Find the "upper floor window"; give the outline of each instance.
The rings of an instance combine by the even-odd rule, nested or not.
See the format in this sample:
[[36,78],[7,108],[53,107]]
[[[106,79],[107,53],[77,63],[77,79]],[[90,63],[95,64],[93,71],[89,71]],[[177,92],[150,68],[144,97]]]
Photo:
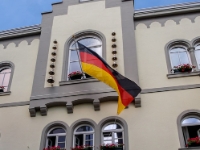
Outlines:
[[[68,77],[69,80],[81,79],[85,78],[89,78],[90,76],[86,74],[84,77],[81,73],[82,73],[80,58],[79,55],[79,50],[77,42],[72,42],[69,49],[69,56],[68,75],[74,72],[80,72],[80,75],[72,76]],[[92,36],[86,36],[79,38],[77,41],[87,47],[94,51],[99,55],[102,57],[102,42],[98,37]]]
[[90,147],[94,146],[94,129],[89,125],[83,125],[79,126],[75,129],[74,134],[73,141],[73,145],[74,147],[86,145],[87,146],[92,146]]
[[13,73],[14,67],[14,65],[10,62],[0,62],[0,93],[2,92],[6,92],[10,90],[10,86]]
[[57,146],[55,147],[59,146],[61,148],[66,148],[66,132],[63,128],[59,127],[54,127],[56,128],[52,128],[47,134],[46,147],[50,147]]
[[124,138],[123,132],[124,134],[123,129],[123,128],[120,124],[116,123],[109,123],[105,125],[102,129],[102,143],[103,145],[110,144],[114,144],[121,145],[124,143],[123,136]]
[[197,68],[200,69],[200,44],[197,44],[195,47],[195,56],[197,64]]
[[171,66],[172,70],[173,68],[177,68],[175,67],[181,65],[186,64],[191,64],[191,62],[189,54],[186,47],[178,46],[174,46],[176,47],[172,47],[169,51]]

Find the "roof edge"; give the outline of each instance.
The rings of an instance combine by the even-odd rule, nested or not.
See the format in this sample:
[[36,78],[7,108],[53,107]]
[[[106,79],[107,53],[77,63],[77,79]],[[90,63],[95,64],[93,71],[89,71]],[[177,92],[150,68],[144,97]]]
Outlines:
[[158,7],[156,7],[144,9],[135,10],[134,17],[134,19],[148,19],[148,18],[164,16],[175,15],[187,13],[198,12],[200,12],[200,1],[198,2],[194,2],[178,4],[166,6]]
[[31,26],[19,28],[12,29],[3,31],[0,32],[0,40],[11,39],[9,38],[19,37],[33,35],[40,34],[41,32],[41,26],[39,25],[34,25],[32,26]]

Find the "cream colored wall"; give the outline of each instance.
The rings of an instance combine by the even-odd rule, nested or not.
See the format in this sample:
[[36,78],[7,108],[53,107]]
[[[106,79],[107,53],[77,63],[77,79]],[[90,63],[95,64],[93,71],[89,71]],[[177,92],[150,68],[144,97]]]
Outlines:
[[172,86],[185,85],[199,84],[200,82],[198,75],[194,77],[180,78],[168,79],[166,75],[168,74],[167,66],[166,62],[165,51],[164,49],[166,44],[172,40],[181,39],[191,40],[199,36],[200,30],[199,26],[200,20],[200,16],[195,19],[195,23],[192,23],[190,19],[185,18],[180,21],[180,24],[176,24],[173,20],[168,20],[161,28],[161,24],[157,22],[153,22],[150,26],[150,28],[147,28],[146,25],[142,24],[137,25],[135,32],[136,38],[136,44],[138,60],[139,76],[139,81],[140,85],[143,89],[150,88],[155,88]]
[[[170,92],[166,92],[150,94],[141,94],[142,102],[142,108],[136,108],[132,105],[129,106],[129,108],[124,110],[119,116],[125,120],[128,124],[128,128],[129,144],[130,150],[176,150],[180,148],[178,135],[177,128],[177,118],[183,111],[191,109],[200,109],[200,100],[199,102],[200,93],[198,89],[194,89],[190,90],[187,90]],[[83,104],[75,106],[73,114],[67,114],[66,107],[58,107],[48,108],[48,116],[42,116],[38,113],[36,117],[29,117],[28,106],[24,106],[3,108],[0,109],[0,149],[5,150],[19,149],[20,150],[38,150],[40,145],[42,131],[45,126],[49,123],[56,121],[62,121],[68,124],[69,126],[76,121],[83,118],[88,118],[94,120],[97,124],[103,119],[110,116],[116,116],[117,102],[106,102],[101,104],[101,111],[93,111],[93,104]],[[29,149],[26,147],[29,146]]]
[[[112,36],[111,35],[112,31],[116,31],[117,46],[118,68],[117,70],[122,74],[124,74],[124,69],[123,48],[122,35],[121,18],[121,14],[120,7],[109,8],[105,8],[105,1],[98,1],[100,2],[84,3],[77,5],[69,6],[67,15],[62,15],[54,17],[51,37],[52,45],[50,45],[48,61],[48,66],[50,65],[51,51],[52,51],[51,47],[53,46],[53,40],[57,40],[59,45],[58,46],[58,53],[56,61],[56,65],[55,72],[56,72],[55,79],[55,86],[59,86],[59,81],[61,81],[62,68],[63,64],[64,46],[66,41],[75,33],[87,30],[95,30],[103,33],[106,38],[106,60],[110,66],[112,63],[112,55],[111,40]],[[46,81],[49,76],[48,72],[51,68],[47,67],[46,74]],[[51,85],[45,82],[45,87],[49,87]]]
[[36,61],[37,57],[39,41],[40,40],[36,39],[32,41],[30,45],[28,45],[27,41],[22,41],[18,46],[18,47],[13,43],[11,43],[4,49],[3,45],[0,44],[0,62],[5,61],[11,61],[14,65],[14,72],[12,80],[11,89],[10,87],[11,94],[9,95],[4,96],[0,96],[0,104],[7,103],[16,102],[29,101],[30,99],[31,92],[34,74]]

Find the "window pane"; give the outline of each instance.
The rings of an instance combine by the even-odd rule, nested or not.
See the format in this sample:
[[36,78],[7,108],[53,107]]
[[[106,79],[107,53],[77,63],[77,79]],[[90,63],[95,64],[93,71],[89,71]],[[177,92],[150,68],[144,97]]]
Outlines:
[[81,62],[74,62],[70,63],[70,66],[69,73],[79,71],[81,72],[80,63]]
[[93,140],[89,141],[86,141],[85,144],[87,146],[93,146]]
[[181,52],[180,54],[179,52],[180,61],[181,59],[181,64],[190,64],[189,59],[187,53],[188,52]]
[[84,145],[83,142],[83,134],[79,134],[81,135],[75,135],[75,146],[79,146]]
[[198,66],[199,69],[200,67],[200,46],[198,46],[197,48],[196,46],[195,55]]
[[95,51],[98,55],[102,57],[102,47],[98,47],[96,48],[91,48],[91,50]]
[[65,136],[59,136],[58,138],[58,142],[65,142]]
[[170,53],[170,57],[171,61],[172,65],[171,63],[172,67],[173,69],[175,65],[176,66],[180,65],[179,56],[178,58],[178,53]]
[[83,126],[79,127],[76,131],[77,132],[90,131],[94,131],[92,130],[94,129],[89,126]]
[[71,53],[70,62],[73,61],[78,61],[79,59],[78,55],[76,50],[71,50]]
[[122,138],[122,132],[117,132],[119,133],[114,133],[114,138]]
[[58,143],[58,146],[60,146],[60,148],[65,148],[65,143]]
[[119,144],[123,144],[123,139],[115,139],[115,143]]
[[65,133],[65,130],[61,128],[57,128],[53,130],[48,134],[50,134],[63,133]]
[[104,129],[104,130],[108,130],[121,129],[121,126],[117,124],[111,124],[107,125]]
[[101,45],[101,42],[99,40],[92,38],[86,38],[79,40],[80,43],[87,47],[96,46],[97,45]]
[[3,84],[3,86],[8,86],[10,78],[10,73],[6,73],[4,77]]
[[198,125],[200,124],[200,120],[196,118],[188,118],[182,121],[182,126],[186,126],[195,125],[199,124]]
[[0,74],[0,86],[4,85],[3,84],[3,82],[4,74]]
[[86,140],[94,139],[93,138],[93,134],[88,134],[90,135],[86,135]]
[[103,140],[112,140],[112,132],[104,132],[103,135]]

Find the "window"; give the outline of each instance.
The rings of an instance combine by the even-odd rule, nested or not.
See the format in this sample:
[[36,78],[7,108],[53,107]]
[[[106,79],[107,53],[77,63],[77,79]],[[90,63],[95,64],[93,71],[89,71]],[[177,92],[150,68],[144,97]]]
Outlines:
[[[190,138],[200,137],[200,119],[194,116],[190,117],[188,117],[184,119],[183,120],[181,123],[183,133],[185,142],[185,144],[187,144],[187,140]],[[193,147],[195,147],[194,145]]]
[[63,128],[59,127],[56,127],[52,129],[47,133],[46,147],[59,146],[62,148],[66,148],[66,132]]
[[102,144],[107,145],[105,144],[110,144],[114,143],[117,144],[122,144],[124,143],[123,138],[124,140],[123,136],[124,138],[123,132],[124,134],[123,129],[123,128],[120,124],[116,123],[109,123],[105,125],[102,129]]
[[0,87],[0,92],[5,92],[9,91],[9,88],[11,87],[9,87],[11,83],[12,67],[10,66],[14,66],[9,63],[0,63],[0,86],[4,88],[3,89],[1,88]]
[[176,66],[184,64],[191,64],[191,62],[189,54],[186,47],[178,46],[174,46],[176,47],[172,47],[169,51],[171,66],[172,69]]
[[[82,72],[80,58],[79,60],[79,55],[78,46],[76,42],[72,42],[69,49],[69,57],[68,74],[72,73],[73,72],[79,71]],[[86,36],[82,37],[76,40],[80,43],[94,51],[100,56],[102,57],[102,43],[100,39],[94,36]],[[89,78],[90,76],[86,74],[86,75],[79,78],[76,79],[80,79]]]
[[73,141],[73,145],[74,147],[79,146],[85,145],[89,146],[93,146],[94,144],[94,129],[89,125],[83,125],[79,126],[75,129],[74,134]]
[[197,68],[200,69],[200,44],[197,44],[195,47],[195,56],[197,64]]

